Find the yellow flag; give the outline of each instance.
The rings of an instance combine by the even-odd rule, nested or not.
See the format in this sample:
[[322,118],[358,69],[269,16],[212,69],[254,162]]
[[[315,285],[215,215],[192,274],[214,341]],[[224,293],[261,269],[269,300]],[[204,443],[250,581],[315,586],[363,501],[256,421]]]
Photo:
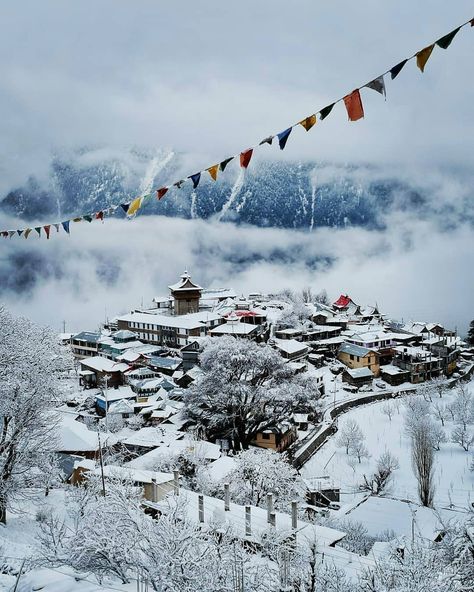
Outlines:
[[423,72],[426,64],[433,50],[435,44],[431,44],[433,45],[428,46],[421,50],[416,54],[418,68]]
[[304,127],[306,131],[309,131],[316,123],[316,115],[314,114],[312,115],[307,117],[298,123]]
[[219,168],[219,164],[216,164],[206,169],[214,181],[218,180],[217,179],[218,172]]
[[141,206],[142,198],[138,197],[130,203],[130,205],[127,211],[127,216],[130,217],[134,215],[139,210]]
[[32,231],[32,229],[31,228],[27,228],[24,233],[25,240],[26,239],[27,239],[29,235]]

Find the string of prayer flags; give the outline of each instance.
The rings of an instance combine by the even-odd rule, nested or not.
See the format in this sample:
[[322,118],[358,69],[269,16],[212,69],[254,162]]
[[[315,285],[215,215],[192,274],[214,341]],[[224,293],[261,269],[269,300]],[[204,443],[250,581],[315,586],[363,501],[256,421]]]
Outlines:
[[169,188],[167,187],[162,187],[158,189],[157,188],[156,194],[157,192],[157,199],[160,200],[162,199],[167,192]]
[[319,115],[320,115],[320,119],[323,120],[330,114],[335,104],[335,102],[327,106],[320,110]]
[[248,150],[242,152],[240,155],[240,166],[243,168],[247,168],[249,164],[252,157],[253,151],[253,149],[246,149]]
[[450,33],[442,37],[436,41],[436,45],[441,48],[443,49],[447,49],[450,45],[456,35],[459,31],[461,27],[458,27],[455,29]]
[[372,89],[386,97],[386,89],[385,85],[384,78],[383,76],[379,76],[370,82],[365,85],[368,88]]
[[408,59],[404,59],[396,65],[390,69],[391,79],[393,80],[396,78],[403,68],[408,61]]
[[212,166],[206,169],[206,170],[214,181],[217,181],[218,172],[219,168],[219,164],[216,164]]
[[189,178],[191,179],[193,184],[193,188],[196,189],[198,186],[200,181],[201,175],[200,171],[199,173],[197,173],[188,177]]
[[344,97],[344,101],[346,108],[349,120],[352,121],[356,121],[364,117],[364,112],[360,94],[359,90],[355,89],[352,93]]
[[427,62],[433,50],[434,46],[434,44],[431,45],[426,47],[418,52],[417,51],[416,57],[417,65],[419,69],[423,72]]
[[[469,25],[474,28],[474,18],[468,20],[461,25],[408,58],[404,59],[382,74],[374,78],[362,87],[357,88],[348,94],[301,120],[277,134],[267,136],[259,142],[259,147],[265,144],[272,145],[274,138],[277,138],[280,149],[285,149],[289,137],[294,127],[301,125],[307,132],[316,124],[318,119],[322,121],[328,117],[336,104],[343,101],[347,112],[349,121],[357,121],[365,116],[361,95],[361,88],[367,88],[375,91],[386,98],[385,74],[390,73],[391,80],[396,79],[409,60],[416,59],[417,67],[423,72],[430,57],[435,45],[443,49],[448,49],[461,28]],[[207,171],[213,181],[218,181],[219,171],[224,172],[229,163],[238,157],[241,168],[247,169],[251,161],[256,146],[253,146],[201,171],[170,184],[153,190],[153,192],[132,199],[131,201],[112,205],[106,208],[90,214],[84,214],[59,223],[49,224],[31,228],[12,230],[0,230],[0,237],[11,238],[16,234],[27,239],[34,229],[40,238],[43,232],[48,240],[51,236],[51,227],[54,226],[59,233],[61,225],[66,234],[70,235],[70,223],[75,222],[101,220],[122,209],[129,218],[133,218],[142,207],[152,199],[155,191],[158,200],[162,199],[172,186],[181,189],[189,178],[192,182],[194,190],[200,183],[202,172]]]
[[280,149],[283,150],[285,147],[292,130],[292,126],[283,131],[278,134],[277,135]]
[[222,161],[219,165],[220,170],[224,173],[225,169],[230,162],[235,158],[232,156]]
[[309,131],[316,123],[316,115],[314,114],[305,118],[298,123],[307,131]]

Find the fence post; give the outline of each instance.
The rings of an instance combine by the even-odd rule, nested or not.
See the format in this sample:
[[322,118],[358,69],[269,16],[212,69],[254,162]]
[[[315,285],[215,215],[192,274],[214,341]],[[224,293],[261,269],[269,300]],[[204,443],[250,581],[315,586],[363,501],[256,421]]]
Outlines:
[[273,495],[270,493],[268,493],[267,496],[267,521],[270,525],[271,521],[271,514],[273,511]]
[[245,533],[246,537],[250,537],[251,535],[251,506],[247,505],[246,507],[245,505]]
[[204,496],[201,494],[199,494],[198,499],[199,520],[200,523],[204,523]]
[[224,510],[229,512],[230,508],[230,487],[229,483],[225,483],[224,486]]

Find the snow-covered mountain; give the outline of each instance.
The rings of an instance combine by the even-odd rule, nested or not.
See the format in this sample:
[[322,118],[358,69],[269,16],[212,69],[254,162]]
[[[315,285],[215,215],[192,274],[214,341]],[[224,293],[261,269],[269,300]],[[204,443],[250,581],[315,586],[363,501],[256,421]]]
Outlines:
[[[215,184],[205,172],[195,192],[189,180],[180,190],[172,189],[161,202],[153,200],[142,211],[142,215],[157,214],[187,218],[212,218],[262,226],[311,229],[320,226],[338,227],[352,225],[368,228],[383,228],[386,214],[398,210],[411,212],[418,217],[437,216],[444,227],[468,220],[474,221],[472,191],[464,173],[455,172],[407,174],[403,172],[370,166],[341,165],[313,162],[280,162],[255,159],[245,174],[232,162]],[[31,176],[25,184],[0,197],[0,211],[29,220],[51,220],[96,211],[109,205],[123,202],[159,186],[171,183],[194,171],[190,156],[169,151],[141,149],[118,150],[83,148],[53,156],[45,181]]]

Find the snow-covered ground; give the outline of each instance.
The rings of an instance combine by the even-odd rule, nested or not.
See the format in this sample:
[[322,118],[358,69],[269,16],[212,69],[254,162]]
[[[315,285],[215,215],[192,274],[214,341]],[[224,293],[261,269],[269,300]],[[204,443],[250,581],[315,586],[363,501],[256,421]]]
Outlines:
[[[400,467],[394,474],[392,486],[390,492],[392,496],[417,502],[417,484],[412,470],[410,441],[405,432],[405,414],[404,397],[391,402],[394,412],[391,421],[383,411],[386,402],[377,402],[349,411],[338,419],[339,431],[350,418],[357,422],[365,437],[365,443],[371,456],[360,463],[346,454],[344,449],[337,446],[337,434],[333,437],[305,464],[301,471],[303,476],[317,487],[319,478],[329,476],[335,485],[341,488],[341,500],[343,505],[352,505],[363,497],[358,488],[365,473],[368,477],[374,471],[376,460],[384,450],[388,450],[398,458]],[[459,445],[449,442],[441,444],[441,450],[435,453],[435,504],[444,507],[452,506],[464,509],[474,501],[474,473],[469,469],[474,457],[471,451],[465,452]],[[453,425],[453,421],[447,421],[445,428],[446,435],[449,441]],[[456,391],[451,391],[444,395],[442,400],[445,404],[454,397]],[[474,395],[474,380],[468,385]],[[435,395],[433,403],[437,400]]]

